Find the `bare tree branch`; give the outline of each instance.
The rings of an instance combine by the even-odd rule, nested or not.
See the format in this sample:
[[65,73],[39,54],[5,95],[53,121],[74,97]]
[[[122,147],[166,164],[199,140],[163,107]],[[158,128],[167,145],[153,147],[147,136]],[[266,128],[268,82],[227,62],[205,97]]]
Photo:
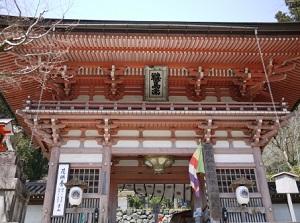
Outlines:
[[267,170],[272,171],[276,170],[281,171],[295,171],[295,169],[300,163],[299,157],[300,143],[300,111],[295,111],[296,115],[290,119],[288,125],[281,129],[279,133],[264,150],[263,158],[266,166]]
[[[62,21],[66,12],[70,9],[68,8],[60,19],[56,20],[45,20],[44,15],[48,10],[45,9],[38,13],[39,7],[41,2],[39,1],[35,11],[35,16],[31,18],[24,17],[21,6],[16,0],[12,0],[16,11],[18,12],[18,16],[0,16],[0,54],[3,53],[13,55],[11,60],[15,63],[5,67],[4,66],[0,67],[0,90],[5,91],[21,86],[20,82],[34,79],[44,86],[45,79],[54,79],[61,76],[64,79],[72,78],[74,74],[66,74],[66,69],[63,63],[65,62],[64,55],[68,53],[69,48],[73,43],[70,41],[60,39],[58,35],[55,35],[55,29]],[[75,23],[74,26],[66,27],[67,32],[77,25]]]

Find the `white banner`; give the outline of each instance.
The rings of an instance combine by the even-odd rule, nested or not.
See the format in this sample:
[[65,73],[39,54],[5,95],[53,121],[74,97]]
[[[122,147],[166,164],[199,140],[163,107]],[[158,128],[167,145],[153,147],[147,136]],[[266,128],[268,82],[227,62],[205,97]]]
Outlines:
[[71,165],[67,164],[59,164],[57,176],[56,185],[54,202],[53,207],[53,211],[52,216],[64,216],[65,208],[66,194],[67,190],[64,184],[65,183],[68,181],[69,167]]

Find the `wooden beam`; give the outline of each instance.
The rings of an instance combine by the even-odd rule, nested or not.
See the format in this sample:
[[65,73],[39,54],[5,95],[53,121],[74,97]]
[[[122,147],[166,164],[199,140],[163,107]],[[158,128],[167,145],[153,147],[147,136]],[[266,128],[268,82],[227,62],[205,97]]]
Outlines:
[[190,180],[189,179],[188,171],[186,174],[112,174],[111,176],[111,180],[120,183],[140,183],[142,182],[146,184],[148,183],[152,183],[154,182],[158,184],[176,184],[174,183],[181,184],[189,184]]
[[254,149],[253,147],[254,153],[254,159],[256,167],[257,182],[259,185],[260,192],[262,196],[262,202],[266,210],[266,221],[269,222],[275,222],[274,213],[271,200],[270,193],[268,188],[267,179],[266,181],[265,171],[261,154],[261,151],[259,147],[255,147]]
[[[145,166],[113,166],[112,169],[112,174],[131,174],[129,173],[136,174],[153,174],[153,170],[152,169]],[[184,173],[188,174],[188,166],[174,166],[167,168],[164,172],[164,174],[176,174],[176,173],[180,174]]]
[[196,148],[130,148],[126,147],[122,148],[116,148],[112,147],[111,149],[111,153],[112,155],[121,156],[125,156],[132,155],[136,156],[141,155],[148,155],[163,154],[163,153],[167,154],[171,154],[175,156],[177,155],[184,156],[190,156],[194,153]]
[[[236,70],[242,70],[246,67],[247,67],[252,70],[262,70],[263,68],[260,64],[232,63],[223,64],[217,63],[204,63],[198,64],[200,63],[186,62],[164,62],[164,65],[168,66],[170,68],[175,68],[182,69],[182,67],[199,67],[200,64],[204,69],[212,69],[210,68],[219,69],[226,69],[230,68]],[[98,62],[90,61],[69,61],[65,63],[65,64],[76,69],[79,67],[90,68],[107,67],[112,65],[113,64],[117,67],[128,67],[143,68],[147,65],[149,65],[149,62],[134,62],[130,61],[122,62],[116,62],[118,61],[110,62],[105,61],[101,62],[97,61]]]
[[280,67],[275,68],[272,70],[273,74],[284,73],[295,69],[296,65],[295,63],[292,64]]
[[269,82],[274,82],[278,81],[285,80],[287,76],[288,75],[284,73],[282,74],[276,74],[272,75],[268,78]]
[[52,209],[56,182],[56,177],[58,169],[58,165],[60,152],[59,147],[55,146],[54,146],[51,151],[51,155],[49,163],[48,175],[47,176],[48,180],[47,181],[45,195],[43,207],[42,212],[42,218],[41,223],[49,223],[51,222],[51,218],[52,212],[51,214]]

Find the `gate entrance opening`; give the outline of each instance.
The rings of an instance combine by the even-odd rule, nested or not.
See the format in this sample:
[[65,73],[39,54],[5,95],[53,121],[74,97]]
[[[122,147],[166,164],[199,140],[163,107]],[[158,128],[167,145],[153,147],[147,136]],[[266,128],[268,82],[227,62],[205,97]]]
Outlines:
[[[128,204],[128,200],[124,203],[124,196],[122,201],[118,195],[120,195],[122,191],[125,196],[130,195],[133,197],[140,198],[142,203],[141,207],[153,211],[153,204],[160,203],[160,208],[182,208],[182,210],[186,210],[187,208],[191,208],[194,194],[190,185],[188,170],[189,160],[190,162],[190,156],[174,156],[174,162],[172,166],[165,169],[163,173],[158,174],[154,173],[152,169],[144,165],[143,164],[143,156],[126,156],[120,157],[114,156],[112,159],[111,173],[110,192],[110,201],[111,219],[116,219],[116,213],[118,208],[127,208]],[[161,202],[164,200],[168,200],[165,202]]]

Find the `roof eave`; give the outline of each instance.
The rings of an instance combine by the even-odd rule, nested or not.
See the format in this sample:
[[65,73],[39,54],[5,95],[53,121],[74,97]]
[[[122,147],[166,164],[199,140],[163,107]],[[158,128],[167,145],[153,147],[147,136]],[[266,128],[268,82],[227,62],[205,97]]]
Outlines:
[[[282,23],[262,23],[240,22],[196,22],[174,21],[139,21],[105,20],[89,20],[67,19],[63,19],[56,27],[56,29],[63,31],[71,26],[73,27],[72,31],[83,32],[87,33],[91,32],[106,33],[141,33],[164,34],[222,34],[253,35],[256,29],[259,35],[295,35],[300,34],[300,22]],[[49,26],[54,23],[57,23],[58,19],[44,19],[39,24],[43,26]],[[7,16],[0,16],[0,27],[4,27],[7,26]]]
[[63,29],[73,25],[74,27],[73,31],[88,32],[122,33],[141,33],[164,34],[223,34],[254,35],[256,29],[259,35],[291,35],[300,34],[300,22],[290,23],[239,23],[217,22],[170,22],[148,21],[129,21],[87,20],[75,21],[77,20],[64,20],[56,27]]

